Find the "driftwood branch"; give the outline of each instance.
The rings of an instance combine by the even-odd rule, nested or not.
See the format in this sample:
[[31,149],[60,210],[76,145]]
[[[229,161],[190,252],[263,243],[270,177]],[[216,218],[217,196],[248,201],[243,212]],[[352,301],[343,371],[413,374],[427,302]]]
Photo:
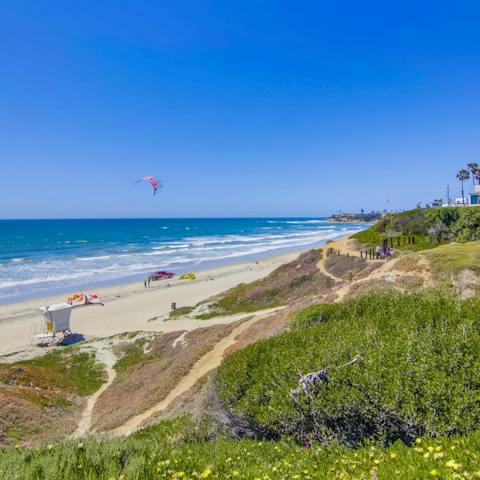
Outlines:
[[292,389],[290,393],[290,398],[295,401],[297,401],[299,396],[302,392],[309,398],[311,398],[311,391],[313,388],[317,388],[328,381],[329,370],[343,368],[359,362],[363,360],[362,356],[358,354],[349,361],[344,364],[332,367],[328,367],[315,372],[311,372],[303,375],[298,371],[300,378],[298,384],[299,385],[296,389]]

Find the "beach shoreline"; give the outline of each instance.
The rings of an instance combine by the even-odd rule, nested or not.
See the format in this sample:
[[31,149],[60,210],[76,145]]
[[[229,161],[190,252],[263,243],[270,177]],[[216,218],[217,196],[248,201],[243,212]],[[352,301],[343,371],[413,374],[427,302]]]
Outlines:
[[[142,283],[148,276],[148,272],[143,272],[116,278],[96,280],[86,283],[82,282],[78,284],[64,287],[49,288],[44,291],[35,291],[28,293],[9,296],[0,298],[0,307],[17,304],[33,300],[38,300],[54,298],[61,296],[65,297],[74,292],[98,290],[99,291],[109,287],[121,287],[130,284]],[[191,272],[200,272],[214,270],[219,268],[244,264],[284,255],[299,253],[316,248],[321,248],[328,240],[339,240],[342,236],[330,238],[300,247],[287,247],[274,249],[260,253],[242,255],[234,259],[228,258],[206,261],[201,262],[195,265],[191,264],[175,268],[167,268],[166,270],[170,271],[174,272],[176,276]],[[158,270],[165,270],[165,268],[158,268]]]
[[0,305],[17,303],[34,298],[41,298],[138,281],[143,281],[150,273],[161,270],[167,270],[177,274],[206,270],[225,265],[265,258],[275,255],[319,247],[327,241],[363,229],[364,225],[348,225],[330,224],[321,218],[269,219],[246,218],[242,219],[165,220],[158,219],[145,222],[135,219],[121,219],[102,222],[95,220],[49,220],[30,222],[19,221],[2,224],[0,243],[4,247],[0,253]]
[[[276,268],[291,261],[308,248],[291,252],[264,257],[258,261],[250,260],[195,272],[198,278],[194,281],[175,279],[152,282],[150,287],[145,288],[142,281],[105,286],[95,290],[106,305],[85,308],[74,311],[72,315],[72,330],[85,336],[86,340],[99,337],[106,337],[127,332],[142,331],[164,332],[186,330],[235,321],[247,314],[243,314],[227,317],[216,317],[209,320],[184,319],[167,320],[172,302],[176,302],[177,307],[192,306],[239,284],[253,281],[267,275]],[[57,294],[9,304],[0,304],[0,337],[3,341],[0,345],[0,356],[9,355],[18,351],[31,350],[30,339],[32,325],[40,323],[42,318],[38,310],[41,306],[65,301],[66,294]]]

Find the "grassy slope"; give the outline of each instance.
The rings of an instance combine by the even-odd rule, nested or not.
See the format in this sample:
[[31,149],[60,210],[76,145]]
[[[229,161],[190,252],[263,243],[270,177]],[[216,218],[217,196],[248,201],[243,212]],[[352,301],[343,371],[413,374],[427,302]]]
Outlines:
[[432,272],[438,277],[448,274],[454,274],[465,269],[470,269],[476,273],[480,273],[480,241],[460,244],[454,243],[440,246],[432,251],[425,253],[431,265]]
[[[287,304],[292,300],[319,293],[329,288],[331,284],[330,279],[321,273],[317,268],[317,264],[321,257],[321,250],[311,250],[302,254],[298,258],[291,262],[281,266],[264,278],[247,284],[241,284],[206,302],[202,302],[208,307],[205,312],[194,314],[196,318],[207,319],[219,316],[246,312],[246,313]],[[169,317],[174,319],[181,315],[192,311],[192,307],[184,307],[182,312],[173,312]]]
[[104,441],[88,440],[80,442],[69,442],[32,449],[11,449],[0,451],[0,478],[25,480],[36,479],[62,480],[99,479],[138,479],[146,480],[162,478],[177,479],[217,478],[222,479],[236,478],[249,479],[367,479],[376,478],[380,480],[442,478],[477,478],[479,469],[480,433],[476,432],[464,437],[440,437],[434,440],[426,438],[418,440],[414,447],[410,448],[399,442],[386,449],[370,446],[354,449],[350,449],[336,445],[304,448],[290,442],[264,442],[252,440],[208,440],[208,431],[194,426],[186,419],[181,418],[144,430],[129,438],[121,438]]
[[75,348],[66,348],[62,350],[57,350],[32,360],[0,365],[0,407],[2,414],[0,421],[0,443],[7,443],[32,440],[42,435],[42,430],[51,422],[52,426],[44,435],[54,432],[56,427],[67,429],[72,427],[71,422],[77,404],[76,399],[89,395],[98,389],[105,379],[105,373],[102,365],[97,362],[93,353],[80,352]]

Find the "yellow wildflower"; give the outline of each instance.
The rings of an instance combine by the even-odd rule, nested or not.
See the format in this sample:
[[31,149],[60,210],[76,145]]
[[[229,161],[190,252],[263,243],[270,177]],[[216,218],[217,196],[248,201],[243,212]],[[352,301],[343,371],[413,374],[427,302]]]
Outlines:
[[439,475],[438,474],[438,471],[436,469],[432,469],[430,472],[430,475],[435,476]]
[[391,451],[390,456],[391,459],[395,459],[397,456],[397,454],[393,452],[392,453]]
[[185,472],[181,471],[179,472],[177,472],[176,476],[177,478],[181,478],[185,476]]
[[200,478],[208,478],[211,474],[211,469],[208,468],[206,469],[200,474]]
[[448,467],[453,468],[455,470],[456,470],[462,465],[452,460],[448,460],[445,465]]
[[442,448],[441,446],[436,446],[435,449],[435,451],[440,452]]
[[416,437],[415,442],[418,446],[419,443],[420,445],[422,441],[421,438],[417,438]]

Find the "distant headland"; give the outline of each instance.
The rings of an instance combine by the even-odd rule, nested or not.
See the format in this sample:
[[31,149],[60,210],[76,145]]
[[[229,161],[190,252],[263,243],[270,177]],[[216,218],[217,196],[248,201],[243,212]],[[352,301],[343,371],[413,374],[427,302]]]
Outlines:
[[379,219],[383,214],[380,212],[375,212],[374,211],[367,213],[363,212],[359,213],[348,213],[344,212],[336,214],[331,215],[328,219],[328,221],[333,222],[350,223],[373,222]]

